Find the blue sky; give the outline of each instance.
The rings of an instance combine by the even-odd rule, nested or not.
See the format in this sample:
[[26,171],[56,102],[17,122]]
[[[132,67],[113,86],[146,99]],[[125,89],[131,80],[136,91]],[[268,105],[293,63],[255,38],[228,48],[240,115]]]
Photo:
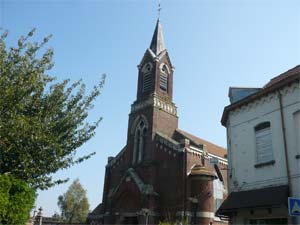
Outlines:
[[[102,73],[107,73],[107,80],[101,96],[96,100],[94,109],[90,113],[89,121],[95,121],[100,115],[104,118],[97,130],[95,137],[78,150],[78,155],[94,151],[98,152],[93,158],[81,164],[55,174],[57,178],[70,177],[70,182],[39,193],[36,205],[44,207],[45,215],[51,216],[55,211],[59,212],[57,205],[57,197],[66,191],[72,180],[79,178],[87,193],[92,209],[101,202],[105,166],[108,156],[116,155],[126,143],[127,126],[131,103],[136,99],[137,67],[145,51],[149,47],[157,17],[157,0],[59,0],[33,1],[0,0],[0,27],[9,30],[8,45],[15,45],[19,36],[29,32],[34,26],[38,29],[32,40],[40,40],[48,34],[54,35],[48,46],[55,49],[55,67],[49,72],[60,80],[68,78],[75,82],[81,77],[89,89],[98,81]],[[228,103],[228,86],[261,87],[273,77],[299,64],[300,56],[300,2],[296,0],[161,0],[162,9],[161,18],[166,46],[175,69],[174,78],[174,101],[178,108],[180,128],[226,148],[226,132],[220,121],[223,109]]]

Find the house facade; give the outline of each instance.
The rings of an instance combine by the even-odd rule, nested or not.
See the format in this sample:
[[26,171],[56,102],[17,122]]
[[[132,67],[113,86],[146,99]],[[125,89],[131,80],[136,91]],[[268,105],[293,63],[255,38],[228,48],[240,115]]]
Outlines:
[[136,101],[132,104],[129,117],[126,146],[114,157],[109,157],[106,167],[102,202],[88,215],[88,221],[92,224],[157,224],[161,221],[167,221],[174,222],[188,219],[191,224],[220,224],[225,223],[215,216],[215,211],[227,194],[227,161],[226,157],[227,151],[223,148],[179,129],[178,124],[177,108],[173,101],[173,75],[174,69],[164,43],[161,23],[158,19],[150,46],[146,51],[138,67],[138,80]]
[[226,127],[227,131],[227,137],[228,159],[229,164],[228,173],[228,181],[229,195],[217,212],[219,216],[228,218],[232,224],[299,224],[299,218],[289,216],[288,207],[288,197],[300,198],[300,147],[299,143],[300,137],[299,129],[300,123],[300,98],[299,85],[300,67],[296,66],[288,71],[272,79],[262,88],[230,88],[229,93],[231,104],[225,107],[222,118],[222,125]]

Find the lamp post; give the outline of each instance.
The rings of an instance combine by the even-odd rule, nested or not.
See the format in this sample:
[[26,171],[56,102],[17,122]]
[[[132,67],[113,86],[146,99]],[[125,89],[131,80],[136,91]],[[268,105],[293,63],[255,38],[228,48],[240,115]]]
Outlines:
[[143,216],[144,214],[145,220],[145,225],[148,225],[148,221],[149,215],[150,210],[146,208],[143,208],[142,211]]

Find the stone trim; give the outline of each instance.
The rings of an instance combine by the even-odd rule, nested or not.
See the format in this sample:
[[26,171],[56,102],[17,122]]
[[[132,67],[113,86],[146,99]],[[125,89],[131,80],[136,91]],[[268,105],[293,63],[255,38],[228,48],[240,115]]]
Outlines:
[[174,140],[159,132],[156,132],[156,138],[157,142],[170,148],[173,150],[177,151],[178,152],[183,152],[183,149],[178,142]]
[[[159,144],[164,145],[177,152],[183,152],[184,150],[184,149],[189,153],[195,154],[199,156],[201,156],[206,153],[205,152],[203,149],[198,148],[194,146],[184,147],[181,146],[180,143],[169,137],[159,132],[156,132],[156,139]],[[228,160],[219,156],[217,156],[208,152],[208,159],[216,158],[219,160],[219,164],[228,166]],[[159,147],[158,149],[160,149]]]
[[109,161],[106,166],[109,167],[115,166],[116,162],[118,164],[123,155],[124,152],[125,154],[126,148],[128,146],[126,146],[114,157],[111,158],[113,159]]
[[[228,160],[224,158],[213,154],[208,152],[208,159],[210,159],[214,158],[218,159],[220,164],[227,165],[228,165]],[[191,151],[192,153],[194,152],[190,150],[193,150],[194,150],[196,154],[200,154],[202,155],[206,152],[202,149],[200,149],[193,146],[190,146],[188,149],[188,151]]]
[[126,181],[126,179],[129,175],[131,177],[137,186],[139,190],[142,194],[150,195],[154,195],[158,196],[158,193],[155,192],[153,186],[149,184],[145,184],[135,172],[133,168],[129,168],[126,172],[121,179],[119,183],[116,187],[111,189],[109,192],[108,197],[113,197],[120,187],[124,180]]
[[150,98],[138,102],[134,102],[131,106],[131,113],[132,113],[150,106],[153,107],[158,108],[163,111],[175,116],[177,116],[177,108],[173,102],[168,102],[159,98],[156,94],[153,94]]
[[133,122],[130,130],[130,134],[134,134],[137,126],[141,119],[142,120],[143,120],[147,129],[149,128],[149,123],[146,116],[144,114],[140,114],[142,115],[139,115],[135,118]]

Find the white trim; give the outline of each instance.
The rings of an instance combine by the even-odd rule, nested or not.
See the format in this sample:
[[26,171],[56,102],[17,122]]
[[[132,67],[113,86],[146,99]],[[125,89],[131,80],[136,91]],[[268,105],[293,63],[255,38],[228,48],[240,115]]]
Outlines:
[[[201,211],[197,211],[196,214],[197,217],[207,218],[211,218],[214,219],[215,215],[215,213],[213,212]],[[187,216],[192,216],[195,214],[190,211],[186,211],[185,214]],[[176,216],[183,216],[184,214],[184,212],[182,211],[178,211],[176,214]]]
[[201,212],[197,212],[196,216],[199,217],[207,218],[211,218],[214,219],[215,215],[215,213],[213,212],[199,211]]
[[[220,160],[221,161],[226,165],[228,165],[228,160],[224,158],[213,154],[208,152],[209,159],[210,158],[216,158]],[[189,146],[188,150],[191,152],[199,153],[203,154],[205,152],[201,149],[197,148],[194,146]]]

